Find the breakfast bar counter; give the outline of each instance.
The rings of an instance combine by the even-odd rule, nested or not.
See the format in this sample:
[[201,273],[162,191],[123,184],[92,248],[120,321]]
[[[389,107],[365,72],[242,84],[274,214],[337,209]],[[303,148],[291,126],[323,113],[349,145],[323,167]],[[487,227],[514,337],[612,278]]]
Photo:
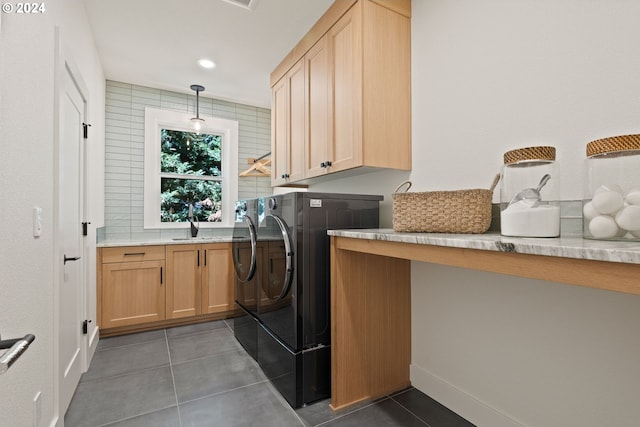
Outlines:
[[332,368],[332,394],[331,407],[337,410],[364,400],[376,398],[410,386],[409,367],[411,359],[410,260],[444,265],[634,294],[640,294],[640,242],[622,242],[587,240],[579,236],[565,236],[558,238],[508,238],[496,233],[478,234],[397,233],[390,229],[328,231],[331,239]]

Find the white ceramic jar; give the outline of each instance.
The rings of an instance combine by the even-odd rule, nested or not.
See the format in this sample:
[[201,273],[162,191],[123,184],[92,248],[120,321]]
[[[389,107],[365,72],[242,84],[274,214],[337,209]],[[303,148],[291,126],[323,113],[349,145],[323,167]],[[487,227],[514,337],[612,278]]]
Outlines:
[[585,180],[583,204],[583,237],[590,239],[629,241],[640,241],[640,135],[623,135],[596,140],[587,144],[587,158],[585,162]]
[[511,150],[504,154],[504,165],[502,169],[500,206],[501,214],[501,234],[505,236],[524,237],[556,237],[560,235],[560,207],[559,203],[560,191],[560,176],[556,162],[556,148],[549,146],[536,146]]

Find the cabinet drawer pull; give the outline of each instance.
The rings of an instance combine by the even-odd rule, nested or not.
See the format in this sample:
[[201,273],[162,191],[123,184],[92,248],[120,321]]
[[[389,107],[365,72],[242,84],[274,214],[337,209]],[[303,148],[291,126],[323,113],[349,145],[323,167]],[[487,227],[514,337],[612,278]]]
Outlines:
[[141,256],[145,255],[145,252],[137,252],[133,253],[124,253],[124,256]]

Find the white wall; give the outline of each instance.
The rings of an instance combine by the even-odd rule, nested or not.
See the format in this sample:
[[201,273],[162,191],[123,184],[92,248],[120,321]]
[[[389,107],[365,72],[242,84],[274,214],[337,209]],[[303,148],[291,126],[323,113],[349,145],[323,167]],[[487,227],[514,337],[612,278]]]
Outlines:
[[561,172],[562,200],[582,199],[582,168],[587,142],[602,137],[639,132],[640,94],[637,18],[640,14],[640,3],[635,0],[557,0],[517,0],[448,1],[422,0],[413,2],[412,21],[413,167],[412,179],[417,182],[439,181],[442,186],[457,189],[489,183],[501,165],[503,153],[513,148],[543,144],[556,145]]
[[[582,199],[582,167],[587,142],[601,137],[640,132],[640,62],[637,19],[640,13],[638,0],[446,0],[418,0],[412,2],[412,75],[413,169],[410,175],[415,190],[472,188],[488,186],[501,165],[503,153],[509,149],[539,144],[556,145],[562,176],[562,200]],[[412,384],[480,426],[637,426],[640,414],[637,398],[640,394],[640,297],[625,294],[414,262],[412,266]],[[382,217],[390,218],[390,192],[403,173],[380,172],[311,186],[310,190],[381,192],[387,200]]]
[[[78,0],[58,0],[45,3],[46,11],[39,15],[0,14],[0,145],[2,153],[0,172],[0,237],[2,241],[0,252],[0,332],[5,339],[31,333],[37,337],[27,352],[9,371],[0,377],[0,425],[33,426],[33,398],[38,391],[42,392],[41,426],[49,425],[55,421],[54,396],[54,276],[53,208],[54,204],[54,99],[55,25],[60,26],[61,35],[91,92],[89,117],[97,136],[103,133],[104,111],[104,78],[88,26],[82,2]],[[102,172],[89,184],[98,194],[90,202],[90,208],[94,214],[92,232],[95,243],[95,226],[101,223]],[[32,208],[37,205],[43,208],[43,235],[39,238],[32,237]],[[100,171],[101,165],[103,137],[96,137],[92,140],[96,148],[90,151],[91,162]]]

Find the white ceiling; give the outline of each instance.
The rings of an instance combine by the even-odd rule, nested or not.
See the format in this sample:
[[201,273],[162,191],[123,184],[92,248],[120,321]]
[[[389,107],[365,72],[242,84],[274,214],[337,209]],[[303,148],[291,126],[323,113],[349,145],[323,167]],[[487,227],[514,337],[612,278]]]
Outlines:
[[[193,84],[202,84],[206,89],[200,96],[226,100],[269,108],[270,104],[269,76],[271,72],[327,9],[334,0],[259,0],[254,11],[231,4],[224,0],[84,0],[106,79],[193,94],[189,87]],[[201,58],[209,58],[216,62],[216,68],[209,70],[202,69],[196,61]]]

